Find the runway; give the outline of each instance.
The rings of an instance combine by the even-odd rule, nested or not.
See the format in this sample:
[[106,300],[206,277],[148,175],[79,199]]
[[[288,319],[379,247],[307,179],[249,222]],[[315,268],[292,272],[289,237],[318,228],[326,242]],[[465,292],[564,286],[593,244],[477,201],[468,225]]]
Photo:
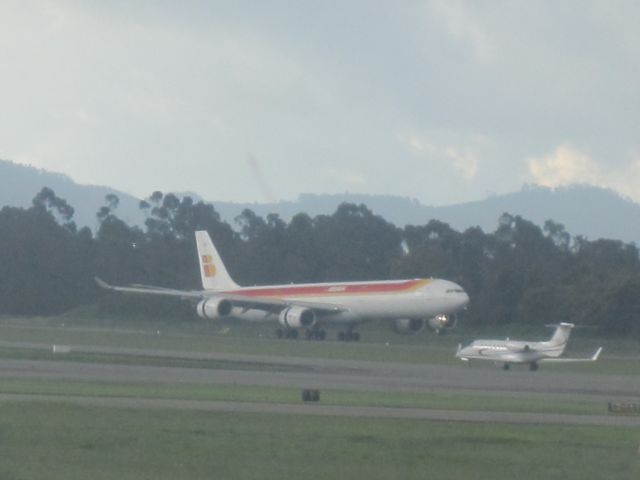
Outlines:
[[[8,378],[127,383],[235,385],[363,391],[386,391],[428,393],[470,393],[476,395],[528,397],[600,402],[604,406],[609,401],[623,401],[640,402],[640,375],[610,375],[549,371],[530,372],[525,370],[505,372],[500,369],[442,365],[421,365],[345,360],[166,351],[78,346],[67,346],[72,351],[77,352],[221,361],[234,368],[197,368],[60,361],[0,360],[0,380]],[[541,414],[504,412],[495,413],[478,411],[470,412],[401,408],[343,407],[323,405],[281,405],[261,403],[196,402],[185,400],[126,399],[103,398],[34,396],[41,400],[48,399],[81,403],[150,408],[180,408],[202,410],[284,413],[389,417],[484,422],[577,424],[640,426],[640,417]],[[15,396],[1,395],[1,401],[33,401],[32,396]],[[50,345],[13,343],[13,347],[52,349]]]
[[481,423],[497,423],[551,425],[615,426],[620,427],[640,427],[640,418],[634,417],[595,415],[575,415],[544,413],[471,411],[412,408],[372,407],[360,407],[316,404],[288,404],[268,403],[207,401],[172,399],[154,399],[123,397],[106,397],[0,394],[0,405],[4,402],[34,402],[67,403],[82,406],[92,406],[113,408],[178,410],[237,413],[328,416],[336,417],[362,417],[450,421]]

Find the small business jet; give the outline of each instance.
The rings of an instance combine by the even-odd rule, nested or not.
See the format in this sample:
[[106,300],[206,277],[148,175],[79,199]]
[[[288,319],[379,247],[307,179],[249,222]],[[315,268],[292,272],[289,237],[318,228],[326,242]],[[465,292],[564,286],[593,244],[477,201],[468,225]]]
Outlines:
[[602,350],[602,346],[589,358],[560,358],[566,348],[571,331],[575,325],[570,323],[561,323],[556,325],[556,329],[549,341],[533,342],[506,340],[476,340],[464,348],[460,344],[455,356],[464,361],[468,361],[472,359],[490,360],[496,363],[503,363],[503,370],[509,370],[511,364],[529,364],[529,369],[533,371],[537,370],[540,362],[592,362],[597,360]]
[[453,328],[456,322],[455,313],[464,308],[469,302],[468,294],[457,284],[450,281],[437,279],[417,279],[388,281],[300,284],[242,287],[233,281],[207,231],[195,231],[203,291],[186,291],[139,285],[123,286],[112,286],[96,277],[96,281],[101,287],[120,292],[176,296],[198,301],[196,312],[201,318],[215,320],[225,317],[251,321],[276,321],[281,325],[276,332],[278,337],[297,338],[300,330],[310,339],[324,339],[326,335],[323,325],[336,324],[347,327],[337,335],[339,340],[359,341],[359,333],[353,330],[356,325],[366,320],[390,320],[398,333],[415,333],[428,326],[437,332]]

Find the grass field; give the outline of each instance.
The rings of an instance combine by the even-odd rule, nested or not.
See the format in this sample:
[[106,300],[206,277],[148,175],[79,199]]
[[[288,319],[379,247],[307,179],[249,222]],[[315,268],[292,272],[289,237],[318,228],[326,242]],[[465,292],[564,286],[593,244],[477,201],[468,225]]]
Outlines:
[[[76,406],[38,401],[20,403],[0,402],[0,480],[46,479],[253,479],[400,479],[426,478],[451,479],[634,479],[640,478],[640,431],[632,428],[489,424],[370,418],[225,413]],[[53,344],[210,353],[216,352],[304,358],[333,358],[415,363],[427,362],[465,367],[452,356],[458,342],[464,342],[463,335],[399,337],[377,328],[363,331],[365,342],[347,344],[338,342],[275,341],[261,327],[226,330],[219,325],[154,328],[148,325],[115,329],[78,322],[62,325],[59,319],[4,319],[0,319],[0,359],[25,359],[217,369],[288,370],[302,371],[309,367],[265,362],[232,362],[204,359],[173,358],[156,354],[138,355],[75,352],[54,355],[49,347]],[[245,386],[62,381],[4,378],[0,384],[0,393],[92,397],[122,397],[300,404],[300,389]],[[322,404],[333,405],[603,415],[606,407],[602,402],[497,395],[489,392],[476,394],[456,393],[360,392],[322,389]],[[608,340],[604,347],[620,353],[590,365],[542,366],[546,368],[638,376],[640,364],[633,341]],[[588,338],[578,342],[578,351],[588,351],[596,344]],[[496,368],[490,364],[475,364],[469,368]],[[39,346],[24,348],[31,341]],[[509,372],[528,375],[532,372]]]
[[[56,381],[13,379],[4,379],[0,384],[0,393],[46,395],[103,397],[122,397],[221,401],[283,403],[301,403],[301,391],[297,388],[246,386],[238,385],[206,385],[138,383],[134,384],[69,381]],[[322,389],[322,405],[364,406],[489,411],[578,414],[587,415],[603,415],[607,413],[605,402],[598,402],[529,398],[481,394],[476,395],[447,393],[430,393],[380,392],[339,390]]]
[[[0,322],[0,340],[4,342],[31,342],[51,344],[84,345],[200,352],[212,352],[283,356],[305,358],[336,358],[350,360],[372,360],[411,363],[433,363],[455,365],[461,364],[454,356],[458,343],[465,343],[472,339],[468,333],[455,332],[441,337],[427,331],[411,336],[396,335],[378,325],[364,326],[362,332],[365,340],[359,343],[294,341],[275,340],[269,336],[273,326],[264,326],[243,324],[232,328],[210,323],[184,325],[184,331],[173,325],[165,331],[154,328],[147,324],[145,329],[97,328],[91,324],[70,326],[59,319],[22,319],[2,318]],[[581,356],[590,355],[599,344],[605,346],[600,362],[587,364],[544,365],[544,369],[569,371],[629,375],[640,375],[640,347],[638,341],[623,339],[612,339],[574,338],[569,347],[570,355]],[[490,362],[476,364],[471,368],[493,368]]]
[[569,427],[488,425],[361,418],[323,418],[279,415],[225,414],[176,411],[151,411],[42,404],[7,404],[0,405],[0,477],[4,480],[33,479],[119,479],[289,479],[422,479],[426,478],[449,479],[590,479],[629,480],[639,478],[638,434],[630,429]]

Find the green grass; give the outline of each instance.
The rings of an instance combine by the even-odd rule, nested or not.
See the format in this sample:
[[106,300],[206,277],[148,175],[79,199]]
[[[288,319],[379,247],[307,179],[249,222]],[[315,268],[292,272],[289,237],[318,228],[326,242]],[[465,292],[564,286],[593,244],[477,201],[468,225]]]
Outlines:
[[[640,479],[639,431],[632,428],[453,423],[418,420],[254,414],[243,414],[71,406],[60,402],[0,402],[0,479],[142,479],[209,478],[234,479],[342,478],[375,480],[392,478],[483,479]],[[460,337],[423,334],[415,337],[399,337],[374,328],[369,341],[358,344],[279,341],[265,338],[263,326],[255,330],[248,326],[221,332],[219,325],[162,330],[100,329],[86,325],[75,328],[53,324],[51,319],[0,320],[0,341],[18,342],[210,352],[448,364],[468,368],[452,357]],[[249,402],[300,403],[300,389],[230,385],[155,384],[34,380],[2,378],[0,392],[68,396],[127,397]],[[606,406],[598,402],[457,393],[368,392],[321,390],[322,405],[369,406],[604,415]],[[303,367],[208,360],[177,359],[159,356],[79,353],[55,354],[43,349],[2,347],[0,358],[13,358],[207,368],[295,369]],[[572,366],[545,365],[541,368],[638,375],[640,360],[631,356]],[[489,364],[475,364],[469,368],[496,368]],[[634,346],[621,342],[629,353]],[[385,337],[395,341],[385,347]],[[593,348],[588,340],[585,349]]]
[[487,425],[392,419],[289,416],[285,415],[210,413],[179,411],[100,408],[38,403],[3,403],[0,407],[0,478],[7,480],[46,478],[50,480],[163,479],[326,479],[461,479],[592,479],[627,480],[640,478],[637,431],[621,428]]
[[[6,378],[0,384],[0,393],[72,396],[109,397],[124,397],[244,402],[301,403],[301,389],[297,388],[248,386],[238,385],[159,384],[149,383],[137,383],[133,384],[67,381],[28,380]],[[489,395],[475,395],[438,392],[430,393],[355,391],[323,389],[321,393],[321,403],[327,405],[362,406],[464,410],[581,414],[586,415],[602,415],[607,413],[605,403],[595,402]]]
[[[155,330],[99,329],[85,326],[70,328],[66,325],[53,324],[51,319],[23,319],[3,318],[0,322],[0,339],[4,342],[34,342],[38,343],[169,350],[176,351],[233,353],[261,355],[272,355],[303,358],[336,358],[348,360],[374,360],[390,362],[421,363],[435,363],[449,365],[461,365],[454,355],[458,343],[465,343],[471,339],[459,332],[449,335],[438,336],[425,332],[412,336],[402,336],[380,329],[379,325],[363,326],[362,333],[365,339],[372,339],[358,343],[294,341],[276,340],[267,336],[267,332],[272,326],[242,324],[230,327],[213,323],[202,324],[199,331],[180,332],[173,329],[168,332]],[[567,371],[628,375],[640,375],[640,354],[638,343],[624,340],[577,339],[570,346],[570,356],[586,356],[591,354],[598,345],[604,345],[605,349],[599,362],[585,364],[542,365],[544,369]],[[485,362],[471,368],[494,368],[491,363]],[[386,340],[374,343],[375,338]]]
[[54,353],[48,348],[36,348],[4,347],[0,346],[0,359],[31,360],[92,363],[114,364],[125,365],[137,365],[163,367],[198,368],[212,370],[217,369],[263,371],[307,372],[312,370],[312,367],[297,365],[291,365],[279,363],[202,359],[179,358],[167,356],[120,354],[81,352],[71,351],[67,353]]

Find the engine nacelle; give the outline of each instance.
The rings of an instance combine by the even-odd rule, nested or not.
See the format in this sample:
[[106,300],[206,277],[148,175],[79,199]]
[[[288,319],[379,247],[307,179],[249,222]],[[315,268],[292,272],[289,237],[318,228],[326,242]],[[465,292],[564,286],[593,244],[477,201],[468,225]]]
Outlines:
[[438,333],[448,330],[452,329],[456,326],[457,320],[455,316],[453,315],[440,314],[428,319],[427,323],[431,329]]
[[216,320],[229,315],[232,311],[232,304],[229,300],[222,298],[213,297],[200,301],[197,306],[197,312],[198,316],[204,319]]
[[316,321],[316,316],[314,311],[308,308],[296,306],[285,308],[279,315],[279,323],[288,328],[299,328],[303,327],[308,328],[312,327]]
[[394,320],[393,327],[396,333],[405,334],[412,334],[416,333],[420,331],[424,328],[425,322],[423,319],[412,319],[404,318]]

